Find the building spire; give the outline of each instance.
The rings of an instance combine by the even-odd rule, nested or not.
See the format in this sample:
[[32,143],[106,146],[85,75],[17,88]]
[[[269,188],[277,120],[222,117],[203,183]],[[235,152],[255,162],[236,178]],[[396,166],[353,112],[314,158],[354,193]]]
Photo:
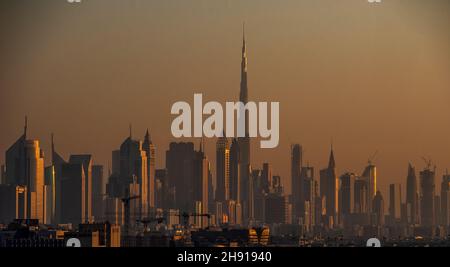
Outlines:
[[333,145],[331,142],[331,148],[329,160],[328,168],[335,168],[335,161],[334,156]]
[[132,125],[130,122],[129,127],[129,138],[132,139]]
[[25,116],[24,132],[25,139],[27,135],[28,120],[27,116]]

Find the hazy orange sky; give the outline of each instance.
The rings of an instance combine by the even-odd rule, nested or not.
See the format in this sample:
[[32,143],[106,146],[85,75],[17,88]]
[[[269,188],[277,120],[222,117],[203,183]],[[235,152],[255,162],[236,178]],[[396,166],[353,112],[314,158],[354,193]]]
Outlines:
[[[281,174],[286,186],[290,187],[290,143],[301,143],[305,150],[305,160],[318,169],[326,167],[331,139],[333,139],[338,173],[349,171],[361,173],[369,157],[378,149],[379,157],[374,161],[378,167],[379,183],[387,200],[387,184],[406,181],[407,162],[412,162],[418,170],[424,167],[422,156],[430,157],[438,168],[436,183],[440,183],[443,171],[450,166],[450,0],[383,0],[381,4],[370,4],[365,0],[192,0],[160,0],[84,0],[79,4],[70,4],[63,0],[26,1],[22,0],[7,0],[0,3],[0,163],[4,163],[4,152],[22,133],[24,115],[29,116],[29,136],[41,140],[45,153],[50,156],[50,133],[54,131],[57,150],[67,158],[70,154],[93,153],[95,163],[109,165],[111,152],[128,136],[128,125],[132,122],[134,138],[142,138],[148,127],[157,148],[157,166],[164,167],[165,152],[172,139],[170,106],[180,100],[192,102],[194,93],[203,93],[205,100],[236,101],[239,93],[242,22],[246,23],[249,64],[249,96],[252,101],[280,101],[280,144],[277,149],[261,150],[258,143],[253,142],[252,161],[254,168],[260,168],[263,161],[272,162],[275,174]],[[214,140],[208,140],[206,153],[214,164]]]

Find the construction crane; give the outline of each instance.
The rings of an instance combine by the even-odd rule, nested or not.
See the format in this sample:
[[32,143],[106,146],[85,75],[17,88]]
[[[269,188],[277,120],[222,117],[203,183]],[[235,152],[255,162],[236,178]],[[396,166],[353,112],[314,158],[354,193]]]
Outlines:
[[374,161],[378,154],[378,149],[373,155],[368,158],[368,164],[371,165],[372,165],[373,161]]
[[145,232],[148,228],[148,226],[150,223],[157,222],[155,223],[160,224],[165,221],[165,218],[161,217],[156,217],[158,218],[149,218],[139,219],[135,221],[141,223],[144,225],[144,230]]
[[429,171],[430,169],[431,171],[432,161],[429,157],[428,159],[423,156],[422,158],[424,161],[426,165],[426,167]]
[[135,199],[139,199],[141,197],[138,195],[133,195],[135,196],[126,197],[121,199],[124,205],[124,215],[125,219],[124,230],[125,235],[128,236],[129,234],[130,213],[130,201]]
[[209,225],[209,220],[211,216],[211,215],[207,213],[203,214],[197,213],[192,213],[182,212],[184,213],[180,213],[180,221],[182,216],[183,224],[187,229],[187,227],[189,222],[189,218],[192,217],[207,217],[208,219],[208,223]]

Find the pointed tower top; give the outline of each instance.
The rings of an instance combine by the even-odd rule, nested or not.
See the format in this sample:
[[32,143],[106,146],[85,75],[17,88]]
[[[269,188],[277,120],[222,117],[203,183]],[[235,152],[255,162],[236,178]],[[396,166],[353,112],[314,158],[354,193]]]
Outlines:
[[334,155],[333,146],[331,143],[331,148],[329,160],[328,168],[335,168],[335,162]]
[[131,140],[132,136],[132,125],[130,122],[129,127],[129,137]]
[[27,134],[28,120],[27,116],[25,116],[24,132],[24,134],[25,138]]

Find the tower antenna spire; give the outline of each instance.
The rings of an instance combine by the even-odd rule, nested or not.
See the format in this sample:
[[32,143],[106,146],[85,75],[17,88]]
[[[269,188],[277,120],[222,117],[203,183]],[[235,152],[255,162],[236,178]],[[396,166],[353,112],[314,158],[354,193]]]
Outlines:
[[28,118],[26,115],[25,117],[24,131],[24,135],[26,138],[27,132],[28,122]]
[[132,136],[132,125],[130,122],[129,127],[129,137],[131,140]]

